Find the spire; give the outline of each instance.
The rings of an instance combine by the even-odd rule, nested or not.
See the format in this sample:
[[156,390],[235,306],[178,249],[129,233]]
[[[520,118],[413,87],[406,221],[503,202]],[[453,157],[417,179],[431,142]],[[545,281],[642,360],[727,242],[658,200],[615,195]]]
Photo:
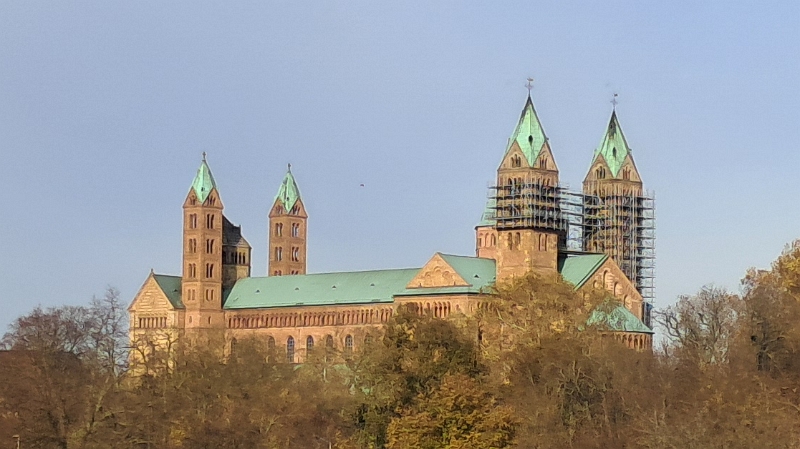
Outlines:
[[275,199],[276,201],[280,200],[282,202],[284,209],[288,211],[293,208],[297,201],[301,199],[300,192],[294,177],[291,171],[291,163],[288,166],[287,172],[280,186]]
[[598,156],[602,155],[608,166],[612,175],[615,179],[619,176],[619,172],[628,155],[632,153],[628,145],[617,117],[615,110],[613,110],[608,127],[599,147],[595,151],[593,162],[597,160]]
[[200,202],[204,202],[212,190],[216,188],[216,185],[212,174],[206,160],[206,154],[204,151],[202,162],[192,183],[192,187]]
[[506,153],[510,151],[515,142],[526,157],[531,167],[537,159],[541,150],[547,139],[540,121],[536,112],[529,92],[528,97],[515,130],[509,141]]

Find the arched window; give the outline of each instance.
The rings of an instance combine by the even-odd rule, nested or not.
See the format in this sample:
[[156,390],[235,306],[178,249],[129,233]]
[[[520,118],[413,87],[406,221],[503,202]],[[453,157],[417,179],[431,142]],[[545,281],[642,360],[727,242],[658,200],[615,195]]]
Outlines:
[[626,167],[623,171],[623,180],[630,180],[630,169]]
[[520,247],[521,239],[521,235],[518,231],[514,236],[514,245],[513,249],[517,249],[517,251]]
[[548,163],[548,161],[546,157],[542,157],[540,160],[540,168],[545,169],[547,169]]
[[287,347],[286,345],[287,350],[286,354],[288,363],[294,363],[295,347],[295,343],[294,338],[290,336],[287,340]]
[[292,237],[298,237],[299,235],[299,231],[300,225],[296,223],[293,223],[292,226],[291,233]]
[[496,245],[496,239],[495,235],[491,235],[490,245],[491,247],[495,247]]
[[197,214],[190,214],[189,217],[189,227],[192,229],[196,229],[197,227]]
[[312,336],[308,336],[306,340],[306,350],[309,355],[312,351],[314,346],[314,340]]
[[372,336],[368,334],[367,334],[364,339],[365,346],[367,346],[371,344],[373,340]]
[[281,261],[282,259],[282,247],[276,247],[275,250],[275,260],[277,261]]
[[353,338],[350,334],[345,337],[345,351],[349,353],[351,353],[353,349]]
[[275,226],[275,235],[280,237],[281,235],[282,237],[282,232],[283,224],[281,223],[277,223]]
[[327,349],[334,349],[334,340],[332,336],[331,335],[327,335],[329,336],[326,336],[326,342],[325,344]]
[[512,157],[511,164],[513,168],[521,167],[521,158],[518,156],[520,155],[516,155]]
[[297,247],[292,247],[291,254],[291,260],[296,262],[299,261],[299,248]]
[[547,235],[545,234],[540,234],[539,237],[539,250],[542,251],[547,251]]

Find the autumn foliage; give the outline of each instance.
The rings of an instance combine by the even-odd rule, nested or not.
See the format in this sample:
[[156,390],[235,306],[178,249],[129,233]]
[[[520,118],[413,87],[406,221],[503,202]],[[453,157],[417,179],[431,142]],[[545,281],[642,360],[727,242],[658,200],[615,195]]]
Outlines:
[[147,366],[130,366],[124,310],[114,290],[85,307],[38,308],[14,322],[5,336],[0,354],[0,447],[14,447],[16,434],[24,448],[331,448],[347,449],[634,448],[800,448],[800,248],[789,246],[768,270],[749,270],[743,281],[740,295],[710,285],[655,312],[659,346],[653,351],[635,351],[622,346],[601,326],[586,326],[588,315],[608,299],[603,292],[578,292],[560,279],[531,275],[499,288],[473,316],[443,320],[401,308],[379,334],[354,353],[314,352],[303,365],[279,364],[261,340],[238,340],[234,351],[223,351],[225,335],[206,335],[204,345],[178,339],[150,354]]

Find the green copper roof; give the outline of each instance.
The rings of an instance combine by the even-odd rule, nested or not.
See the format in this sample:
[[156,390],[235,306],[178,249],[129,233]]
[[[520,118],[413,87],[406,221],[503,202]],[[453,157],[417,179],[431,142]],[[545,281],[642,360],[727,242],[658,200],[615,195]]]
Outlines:
[[599,155],[603,156],[614,178],[618,177],[621,167],[630,151],[615,112],[613,110],[607,130],[600,145],[595,151],[593,163]]
[[200,201],[200,202],[204,202],[212,190],[216,188],[216,185],[210,169],[204,157],[200,167],[192,183],[192,188]]
[[529,95],[522,112],[518,123],[506,149],[507,154],[515,141],[517,143],[525,156],[529,165],[532,166],[538,157],[541,149],[547,140],[546,136],[535,110],[531,97]]
[[603,254],[584,254],[582,255],[568,255],[561,263],[559,270],[564,280],[574,285],[576,289],[581,288],[585,283],[600,267],[609,257]]
[[394,296],[419,296],[439,294],[477,294],[494,282],[495,274],[495,264],[493,260],[470,257],[439,254],[463,278],[472,285],[435,288],[422,288],[406,289],[406,286],[421,268],[330,273],[250,278],[238,280],[228,295],[224,306],[225,309],[268,308],[276,307],[384,303],[392,303]]
[[587,320],[587,325],[592,326],[598,326],[599,328],[617,332],[633,332],[653,334],[654,332],[640,321],[637,317],[621,304],[613,300],[607,300],[605,303],[601,304],[592,312]]
[[480,221],[477,226],[479,227],[488,226],[496,226],[496,198],[492,197],[488,197],[486,203],[485,208]]
[[374,303],[391,303],[394,294],[405,289],[407,284],[419,270],[418,268],[402,269],[281,276],[246,278],[237,281],[228,296],[224,306],[225,309],[263,308],[309,305],[328,305]]
[[182,278],[178,276],[161,275],[155,274],[153,276],[156,282],[172,305],[174,307],[180,309],[184,308],[181,298]]
[[275,198],[276,201],[280,200],[287,211],[291,210],[301,197],[299,189],[291,171],[291,166],[290,166],[282,182],[278,192]]

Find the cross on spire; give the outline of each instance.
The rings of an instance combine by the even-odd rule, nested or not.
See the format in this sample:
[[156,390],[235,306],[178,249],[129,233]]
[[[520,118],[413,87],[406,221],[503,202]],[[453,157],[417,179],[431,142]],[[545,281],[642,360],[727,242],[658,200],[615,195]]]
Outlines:
[[206,157],[207,155],[205,151],[203,152],[202,153],[202,158],[203,162],[206,162]]
[[529,95],[530,96],[533,87],[533,83],[534,79],[530,77],[527,78],[527,82],[524,86],[528,89]]
[[612,107],[615,111],[616,106],[618,103],[617,99],[618,95],[617,93],[614,93],[610,102],[612,105]]

